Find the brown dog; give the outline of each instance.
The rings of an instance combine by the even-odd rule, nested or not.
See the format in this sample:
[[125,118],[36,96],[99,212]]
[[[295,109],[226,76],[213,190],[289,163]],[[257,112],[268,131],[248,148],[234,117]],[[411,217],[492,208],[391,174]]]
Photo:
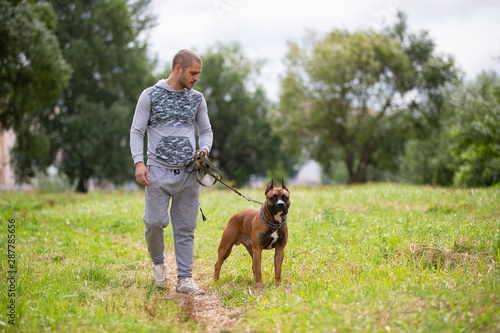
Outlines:
[[290,193],[282,180],[282,188],[274,188],[272,179],[265,190],[266,200],[260,209],[247,209],[235,214],[229,219],[228,223],[223,232],[218,251],[218,259],[215,265],[214,279],[218,280],[223,262],[230,255],[233,245],[243,244],[252,258],[252,267],[256,284],[262,284],[261,261],[261,253],[263,249],[270,249],[275,248],[274,262],[275,272],[275,279],[278,284],[281,280],[281,269],[284,257],[284,249],[287,243],[288,235],[288,229],[286,223],[287,214],[290,204]]

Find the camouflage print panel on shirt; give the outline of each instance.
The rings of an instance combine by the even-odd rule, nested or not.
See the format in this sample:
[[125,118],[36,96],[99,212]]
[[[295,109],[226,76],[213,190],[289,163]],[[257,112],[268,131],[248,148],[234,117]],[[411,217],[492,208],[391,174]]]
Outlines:
[[153,127],[160,126],[187,126],[194,125],[196,118],[197,112],[200,106],[202,99],[202,94],[193,90],[180,91],[180,92],[169,91],[155,86],[149,93],[151,104],[151,113],[148,125]]
[[193,149],[187,137],[171,136],[166,137],[162,137],[160,142],[157,147],[155,154],[158,159],[169,165],[176,166],[184,166],[188,164],[191,160],[194,154]]

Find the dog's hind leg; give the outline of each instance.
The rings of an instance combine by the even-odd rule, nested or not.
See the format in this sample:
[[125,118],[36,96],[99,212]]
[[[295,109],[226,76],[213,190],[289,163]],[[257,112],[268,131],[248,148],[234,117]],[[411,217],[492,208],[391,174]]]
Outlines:
[[223,263],[227,257],[231,254],[233,245],[231,242],[228,246],[223,247],[219,246],[218,255],[218,259],[215,265],[214,278],[214,280],[218,280],[220,275],[220,271]]
[[220,272],[223,262],[228,258],[232,251],[233,246],[237,241],[237,236],[238,232],[230,229],[226,228],[223,233],[218,249],[218,259],[215,265],[214,276],[214,280],[219,280]]
[[229,256],[232,250],[232,246],[226,251],[221,253],[218,257],[218,259],[215,265],[214,276],[214,280],[218,280],[220,275],[220,271],[223,263],[225,259]]

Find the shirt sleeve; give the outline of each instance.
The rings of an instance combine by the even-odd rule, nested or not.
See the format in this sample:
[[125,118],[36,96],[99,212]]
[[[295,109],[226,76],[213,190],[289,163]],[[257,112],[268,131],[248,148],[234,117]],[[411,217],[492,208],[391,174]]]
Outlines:
[[197,115],[196,123],[198,134],[198,144],[200,150],[205,149],[209,152],[211,151],[213,140],[213,133],[208,115],[207,103],[203,95],[201,103],[200,108]]
[[131,127],[130,134],[130,147],[133,160],[135,165],[139,162],[144,162],[144,136],[146,131],[150,116],[151,108],[151,104],[150,100],[149,95],[145,89],[140,96],[136,107]]

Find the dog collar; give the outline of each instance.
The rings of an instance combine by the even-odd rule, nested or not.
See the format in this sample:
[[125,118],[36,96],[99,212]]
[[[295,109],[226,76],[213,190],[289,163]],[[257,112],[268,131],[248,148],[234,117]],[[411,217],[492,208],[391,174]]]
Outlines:
[[284,226],[286,224],[287,216],[285,216],[284,220],[281,222],[277,224],[270,221],[266,218],[264,213],[263,208],[264,205],[262,205],[260,209],[261,218],[262,218],[265,223],[269,228],[277,230]]

